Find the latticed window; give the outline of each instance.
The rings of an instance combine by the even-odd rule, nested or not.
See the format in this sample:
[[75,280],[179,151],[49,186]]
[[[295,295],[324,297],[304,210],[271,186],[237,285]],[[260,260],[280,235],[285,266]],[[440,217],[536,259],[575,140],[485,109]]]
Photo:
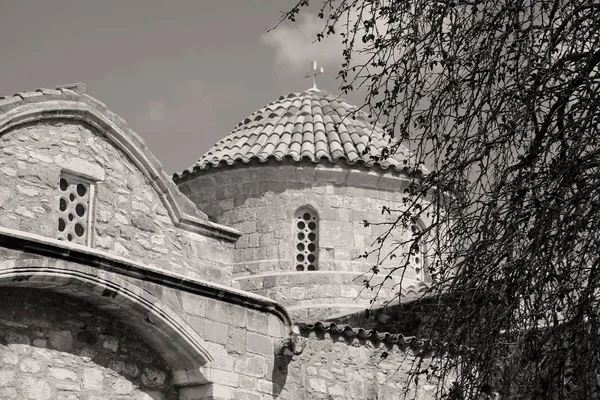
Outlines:
[[411,246],[410,255],[410,264],[414,269],[417,279],[423,281],[424,279],[424,268],[423,245],[423,241],[421,237],[421,227],[416,224],[412,224],[411,227],[412,234],[416,242]]
[[78,177],[68,174],[62,173],[59,182],[60,196],[59,203],[58,240],[64,240],[79,244],[90,245],[91,239],[90,230],[92,213],[91,208],[94,190],[94,185],[90,182]]
[[296,241],[295,262],[297,271],[315,271],[317,267],[318,241],[318,220],[317,215],[313,210],[306,208],[302,208],[295,213],[295,237]]

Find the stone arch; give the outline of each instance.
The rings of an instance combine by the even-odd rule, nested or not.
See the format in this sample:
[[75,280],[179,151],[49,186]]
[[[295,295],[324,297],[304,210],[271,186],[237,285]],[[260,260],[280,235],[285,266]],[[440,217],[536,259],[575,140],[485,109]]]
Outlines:
[[213,357],[206,349],[205,342],[188,323],[178,316],[173,309],[147,291],[113,273],[78,265],[76,269],[56,264],[56,260],[32,259],[0,262],[0,287],[18,287],[44,289],[81,299],[104,310],[125,324],[143,339],[172,368],[174,385],[178,387],[200,386],[212,383],[211,364]]
[[127,125],[124,120],[106,108],[104,104],[89,96],[66,89],[54,90],[40,89],[35,92],[19,93],[9,100],[0,100],[0,137],[20,125],[51,119],[58,119],[83,122],[100,132],[117,148],[123,152],[139,169],[148,180],[158,195],[175,225],[205,235],[231,241],[237,240],[240,235],[236,230],[210,222],[206,216],[188,199],[180,192],[175,184],[167,176],[159,162],[147,148],[143,140],[132,130]]

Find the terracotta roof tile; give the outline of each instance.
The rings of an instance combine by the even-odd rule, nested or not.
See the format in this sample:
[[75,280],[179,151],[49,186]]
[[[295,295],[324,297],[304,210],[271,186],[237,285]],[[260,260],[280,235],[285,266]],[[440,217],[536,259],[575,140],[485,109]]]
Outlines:
[[322,160],[333,162],[344,161],[350,164],[361,163],[361,165],[376,166],[383,169],[392,168],[398,171],[409,170],[414,167],[409,159],[410,153],[405,147],[401,147],[396,154],[386,160],[376,161],[371,157],[378,154],[390,142],[379,125],[373,125],[370,118],[364,113],[344,100],[324,91],[311,90],[300,93],[294,93],[287,95],[255,112],[238,124],[231,134],[216,144],[191,167],[180,174],[173,175],[176,181],[192,176],[199,171],[240,162],[246,163],[255,160],[263,162],[273,159],[281,160],[288,157],[296,161],[307,159],[314,162]]
[[381,342],[400,345],[401,346],[420,347],[424,344],[420,340],[413,336],[406,336],[400,333],[396,334],[385,332],[379,332],[375,330],[366,330],[362,328],[353,328],[347,325],[341,325],[339,326],[334,323],[321,322],[317,322],[313,324],[308,324],[300,323],[296,324],[300,331],[328,332],[331,334],[342,335],[353,338],[364,339],[375,342]]

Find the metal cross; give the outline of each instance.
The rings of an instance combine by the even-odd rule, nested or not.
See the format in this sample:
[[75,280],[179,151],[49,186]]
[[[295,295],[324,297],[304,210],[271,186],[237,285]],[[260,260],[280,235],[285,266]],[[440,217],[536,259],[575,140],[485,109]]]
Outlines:
[[319,90],[317,89],[316,80],[316,76],[324,73],[324,71],[323,67],[317,67],[317,62],[313,60],[312,65],[312,69],[306,73],[305,78],[307,78],[312,77],[312,81],[313,85],[311,89],[315,90]]

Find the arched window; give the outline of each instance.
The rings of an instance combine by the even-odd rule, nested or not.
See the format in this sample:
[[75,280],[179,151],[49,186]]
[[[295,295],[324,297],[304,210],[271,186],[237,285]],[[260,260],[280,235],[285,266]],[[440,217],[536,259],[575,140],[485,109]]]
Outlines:
[[421,227],[416,222],[411,225],[411,230],[414,241],[411,243],[410,252],[410,264],[414,269],[417,280],[424,281],[425,277],[425,265],[423,243],[424,241],[421,235],[422,231]]
[[296,271],[314,271],[317,269],[318,247],[318,218],[316,212],[306,206],[296,211],[294,220],[295,228],[294,227],[295,259]]

